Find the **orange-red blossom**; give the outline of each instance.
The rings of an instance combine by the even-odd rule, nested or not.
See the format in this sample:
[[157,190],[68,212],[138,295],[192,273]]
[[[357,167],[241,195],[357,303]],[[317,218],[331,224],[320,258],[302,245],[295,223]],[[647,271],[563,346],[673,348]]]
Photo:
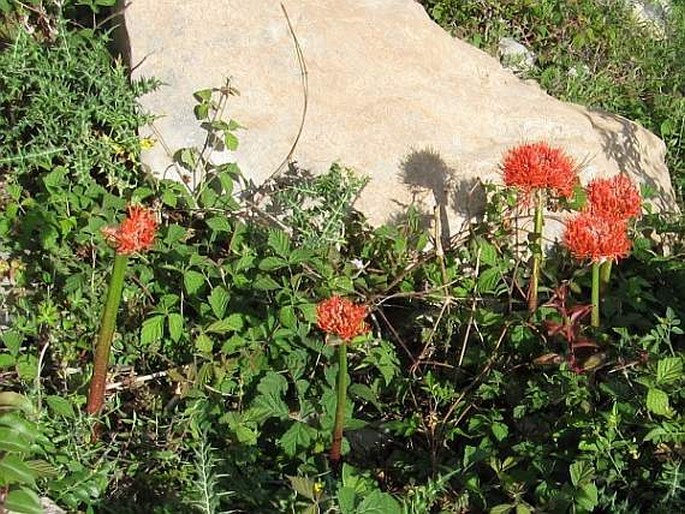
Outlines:
[[621,174],[608,178],[595,178],[587,186],[588,209],[595,214],[612,221],[623,221],[639,216],[641,212],[641,198],[639,190],[629,178]]
[[567,198],[571,197],[578,182],[574,161],[559,148],[552,147],[545,142],[539,142],[523,144],[511,149],[505,154],[502,165],[504,184],[516,188],[526,195],[537,189],[550,189],[554,194]]
[[317,324],[321,330],[339,337],[344,341],[348,341],[359,335],[366,333],[371,329],[365,320],[368,314],[368,308],[363,305],[357,305],[347,299],[335,295],[330,298],[322,301],[318,304],[316,309],[317,317]]
[[568,220],[563,238],[565,244],[575,258],[582,260],[589,260],[597,263],[609,260],[617,260],[628,255],[631,245],[628,235],[625,221],[610,220],[587,210]]
[[129,255],[138,252],[142,252],[150,249],[153,245],[157,227],[157,223],[155,215],[153,211],[142,207],[133,205],[128,207],[128,214],[119,227],[108,227],[102,230],[105,238],[116,246],[116,250],[118,254]]

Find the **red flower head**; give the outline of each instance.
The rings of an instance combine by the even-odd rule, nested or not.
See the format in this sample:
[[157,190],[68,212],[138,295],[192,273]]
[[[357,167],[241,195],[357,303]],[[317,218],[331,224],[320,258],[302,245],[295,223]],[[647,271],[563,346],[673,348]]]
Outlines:
[[605,260],[615,260],[627,256],[630,250],[631,243],[628,237],[626,223],[622,221],[613,221],[586,211],[585,211],[567,221],[563,239],[564,243],[569,249],[574,257],[580,260],[588,259],[594,262],[601,262]]
[[336,296],[332,297],[317,304],[317,324],[322,331],[339,336],[344,341],[348,341],[359,335],[366,333],[370,329],[368,325],[365,321],[368,311],[367,307],[363,305],[355,305],[352,301]]
[[118,228],[108,227],[102,230],[106,240],[113,242],[116,246],[117,253],[122,254],[129,255],[136,252],[141,252],[150,249],[153,245],[157,227],[156,219],[153,211],[139,206],[128,206],[128,215]]
[[591,181],[587,186],[588,208],[594,214],[615,221],[624,221],[641,214],[641,197],[638,188],[626,175],[618,174],[611,178],[598,178]]
[[573,160],[560,149],[551,147],[546,142],[537,142],[517,146],[507,152],[504,157],[503,168],[504,181],[506,185],[518,188],[528,196],[534,189],[549,188],[558,196],[571,197],[578,180]]

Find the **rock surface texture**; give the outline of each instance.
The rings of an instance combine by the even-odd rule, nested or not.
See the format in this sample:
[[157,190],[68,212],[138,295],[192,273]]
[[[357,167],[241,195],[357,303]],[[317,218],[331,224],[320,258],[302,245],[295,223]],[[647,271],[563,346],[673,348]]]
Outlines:
[[[477,209],[471,190],[476,178],[500,180],[498,165],[504,152],[518,143],[543,139],[566,149],[582,166],[581,180],[623,172],[657,190],[659,208],[674,209],[673,192],[664,159],[665,147],[661,140],[635,123],[613,115],[592,111],[551,98],[534,83],[521,81],[489,55],[453,37],[431,21],[421,6],[412,0],[282,0],[306,60],[307,110],[302,133],[291,159],[314,172],[326,171],[334,160],[372,178],[356,204],[375,224],[387,221],[413,201],[430,214],[439,201],[451,232],[457,231],[462,220]],[[157,175],[176,173],[167,152],[202,143],[204,134],[193,117],[193,91],[222,85],[226,76],[241,95],[230,99],[226,116],[242,123],[239,150],[223,158],[236,161],[246,176],[258,183],[273,174],[288,154],[298,132],[304,108],[303,82],[295,45],[278,0],[131,0],[124,17],[134,77],[157,77],[166,85],[141,99],[145,109],[161,116],[143,136],[155,133],[165,142],[145,153],[144,160]]]

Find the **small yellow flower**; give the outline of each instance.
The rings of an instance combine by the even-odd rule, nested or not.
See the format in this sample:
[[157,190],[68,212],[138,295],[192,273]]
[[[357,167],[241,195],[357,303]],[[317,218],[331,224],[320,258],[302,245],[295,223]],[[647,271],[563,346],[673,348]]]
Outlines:
[[143,150],[148,150],[152,148],[156,143],[155,139],[151,137],[140,138],[140,148]]
[[318,496],[322,492],[324,488],[324,484],[321,482],[315,482],[313,486],[313,490],[314,494]]

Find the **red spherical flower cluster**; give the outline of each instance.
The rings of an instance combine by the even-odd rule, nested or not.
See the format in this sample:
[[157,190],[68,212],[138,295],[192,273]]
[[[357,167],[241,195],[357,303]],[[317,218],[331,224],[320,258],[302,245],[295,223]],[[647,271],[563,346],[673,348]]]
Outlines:
[[319,303],[316,308],[317,316],[317,324],[322,331],[339,336],[344,341],[348,341],[359,335],[366,333],[370,328],[365,321],[368,311],[367,307],[363,305],[355,305],[352,301],[336,296],[332,297]]
[[594,262],[601,262],[607,260],[615,260],[627,256],[630,250],[631,243],[627,235],[627,229],[624,221],[614,221],[596,215],[589,211],[584,211],[567,221],[563,239],[565,244],[575,258],[582,260],[588,259]]
[[595,178],[587,186],[588,209],[596,215],[615,221],[624,221],[641,214],[641,196],[637,187],[626,175],[618,174],[611,178]]
[[535,189],[551,189],[554,194],[568,198],[572,196],[575,187],[578,183],[575,163],[559,148],[555,148],[542,141],[520,145],[513,148],[505,154],[502,167],[505,185],[517,188],[528,195]]
[[108,227],[102,231],[106,239],[115,245],[117,253],[127,255],[137,252],[141,252],[150,249],[153,245],[157,227],[157,222],[153,211],[139,206],[129,206],[127,216],[118,228]]

